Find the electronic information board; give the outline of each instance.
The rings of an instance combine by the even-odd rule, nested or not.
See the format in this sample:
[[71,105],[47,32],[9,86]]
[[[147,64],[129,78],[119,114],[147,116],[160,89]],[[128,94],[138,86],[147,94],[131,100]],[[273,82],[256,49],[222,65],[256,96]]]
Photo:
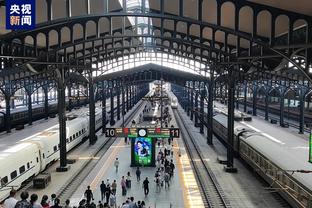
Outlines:
[[180,136],[180,132],[179,128],[125,128],[122,127],[118,128],[106,128],[106,132],[105,133],[106,137],[122,137],[135,138],[140,137],[159,138],[179,138]]

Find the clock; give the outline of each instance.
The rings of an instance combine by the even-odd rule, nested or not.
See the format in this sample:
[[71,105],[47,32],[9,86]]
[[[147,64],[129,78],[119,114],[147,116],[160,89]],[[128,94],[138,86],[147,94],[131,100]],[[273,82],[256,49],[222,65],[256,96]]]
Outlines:
[[141,137],[145,137],[147,134],[147,130],[145,129],[139,129],[138,131],[138,135]]

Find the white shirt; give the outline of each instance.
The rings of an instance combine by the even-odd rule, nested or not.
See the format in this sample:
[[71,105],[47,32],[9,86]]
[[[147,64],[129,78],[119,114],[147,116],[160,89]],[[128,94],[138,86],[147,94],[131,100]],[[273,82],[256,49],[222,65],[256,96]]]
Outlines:
[[17,200],[13,197],[9,197],[9,198],[5,200],[3,206],[4,204],[4,208],[14,208],[17,202]]

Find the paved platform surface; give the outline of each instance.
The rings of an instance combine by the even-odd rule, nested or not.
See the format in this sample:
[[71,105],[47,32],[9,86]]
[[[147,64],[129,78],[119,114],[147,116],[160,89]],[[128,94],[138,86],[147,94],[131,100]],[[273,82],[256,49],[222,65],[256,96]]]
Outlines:
[[[115,179],[117,183],[117,192],[116,196],[117,200],[117,205],[121,205],[128,197],[133,196],[136,200],[145,201],[147,207],[173,207],[177,208],[190,207],[203,207],[203,203],[201,197],[188,157],[185,151],[183,143],[180,139],[176,139],[173,146],[174,154],[172,158],[176,167],[174,176],[170,184],[170,188],[166,190],[163,186],[160,192],[156,192],[156,185],[154,181],[154,176],[156,171],[156,167],[146,167],[142,168],[141,181],[138,182],[135,175],[136,167],[130,167],[130,145],[124,143],[124,139],[118,138],[114,143],[107,153],[100,159],[98,164],[85,180],[81,184],[81,185],[74,194],[71,199],[73,205],[78,204],[81,199],[83,199],[83,194],[89,184],[94,194],[94,198],[96,203],[101,200],[100,191],[100,184],[102,181],[106,182],[108,178],[111,184]],[[122,196],[121,191],[121,184],[120,186],[121,177],[126,175],[128,171],[131,173],[132,179],[132,184],[131,189],[127,189],[127,196]],[[145,198],[142,186],[142,182],[145,177],[148,177],[150,182],[149,186],[150,192]],[[113,164],[116,157],[118,157],[120,161],[120,166],[118,172],[116,173],[115,168]],[[156,154],[162,147],[162,146],[156,148]],[[175,124],[174,119],[171,124]]]
[[[226,156],[226,150],[224,146],[215,137],[213,141],[215,145],[211,146],[207,145],[206,134],[207,136],[206,127],[204,135],[199,133],[199,128],[194,127],[194,123],[186,114],[180,105],[178,105],[178,109],[181,114],[183,120],[185,120],[188,127],[197,139],[196,141],[200,147],[202,152],[205,156],[206,160],[213,171],[226,196],[230,200],[231,207],[240,208],[251,208],[255,207],[260,208],[278,208],[284,206],[272,195],[270,191],[266,189],[267,185],[258,180],[258,176],[245,167],[239,160],[234,159],[235,166],[239,169],[237,174],[230,173],[226,173],[223,168],[225,167],[217,161],[217,157],[221,155]],[[170,95],[175,97],[171,92]]]

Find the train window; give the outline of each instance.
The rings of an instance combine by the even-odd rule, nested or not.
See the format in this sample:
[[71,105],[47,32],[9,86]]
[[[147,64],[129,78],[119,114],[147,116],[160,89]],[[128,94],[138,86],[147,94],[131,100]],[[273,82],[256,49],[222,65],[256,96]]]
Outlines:
[[39,162],[39,158],[37,156],[36,158],[37,164]]
[[25,166],[24,165],[20,167],[19,170],[20,174],[24,173],[25,171]]
[[73,136],[70,136],[70,140],[71,142],[73,138],[71,137]]
[[76,137],[74,133],[73,138],[74,140]]
[[7,185],[8,181],[8,177],[6,176],[2,178],[1,181],[1,185],[4,186],[5,186],[6,183]]
[[69,143],[69,139],[67,137],[66,142]]
[[14,171],[10,174],[11,178],[11,180],[12,180],[17,177],[17,171],[16,170]]
[[27,169],[31,168],[30,167],[29,161],[27,164]]
[[45,159],[45,154],[43,152],[43,159]]
[[76,134],[76,137],[78,137],[78,131]]
[[57,151],[57,146],[54,146],[53,150],[54,148],[54,152]]

